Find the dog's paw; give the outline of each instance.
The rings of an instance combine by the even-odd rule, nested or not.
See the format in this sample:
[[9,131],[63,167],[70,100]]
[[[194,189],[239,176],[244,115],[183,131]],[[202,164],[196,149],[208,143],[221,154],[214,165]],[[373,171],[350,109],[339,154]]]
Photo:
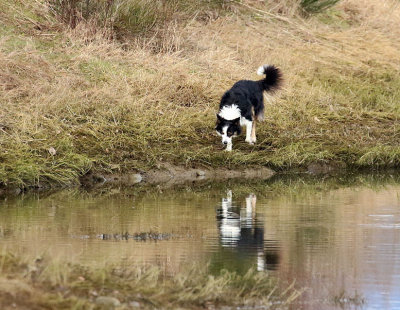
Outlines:
[[251,139],[247,139],[244,141],[250,144],[250,145],[254,145],[256,143],[256,139],[249,138]]

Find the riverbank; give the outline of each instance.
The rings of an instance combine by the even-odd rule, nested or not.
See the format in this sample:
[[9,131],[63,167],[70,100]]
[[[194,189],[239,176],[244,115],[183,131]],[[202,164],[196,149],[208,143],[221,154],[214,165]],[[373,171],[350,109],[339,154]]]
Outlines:
[[292,287],[283,290],[279,288],[276,280],[264,273],[251,270],[242,276],[236,272],[222,271],[216,275],[211,275],[206,268],[194,267],[177,275],[169,276],[156,267],[111,266],[93,267],[45,259],[40,257],[33,260],[29,260],[10,254],[2,253],[0,257],[0,305],[2,309],[138,309],[213,309],[224,306],[230,309],[240,306],[254,307],[258,305],[268,306],[272,309],[288,305],[301,293]]
[[[84,175],[115,175],[138,174],[144,176],[151,171],[160,170],[160,163],[196,170],[230,169],[235,170],[264,167],[277,171],[300,169],[306,170],[313,163],[339,162],[352,169],[395,167],[400,166],[400,113],[399,32],[400,10],[397,2],[368,0],[363,1],[345,0],[325,12],[310,16],[255,2],[231,2],[221,7],[199,8],[198,14],[173,18],[163,27],[123,40],[107,37],[95,31],[85,22],[72,29],[67,27],[39,1],[2,1],[0,17],[0,65],[4,68],[0,74],[2,108],[0,112],[0,184],[7,187],[22,188],[46,185],[65,186],[80,184]],[[233,153],[224,152],[219,139],[214,133],[215,114],[221,94],[239,79],[257,79],[255,72],[261,63],[273,63],[282,69],[285,80],[284,88],[266,102],[266,121],[259,126],[257,144],[249,147],[241,136],[236,139]]]

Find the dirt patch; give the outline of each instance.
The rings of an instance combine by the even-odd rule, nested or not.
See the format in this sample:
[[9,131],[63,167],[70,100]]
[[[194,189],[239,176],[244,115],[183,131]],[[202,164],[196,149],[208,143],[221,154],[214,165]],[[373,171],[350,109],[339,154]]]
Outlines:
[[144,176],[144,182],[151,184],[167,183],[170,184],[179,184],[188,182],[192,182],[204,180],[219,180],[239,178],[253,179],[254,178],[267,179],[276,173],[272,170],[265,167],[249,168],[238,170],[231,170],[222,168],[210,169],[205,169],[187,168],[176,166],[169,164],[163,164],[160,169],[148,171]]
[[231,170],[222,168],[212,169],[184,168],[186,167],[175,166],[167,163],[160,164],[160,168],[151,170],[142,174],[136,173],[132,173],[103,175],[87,175],[80,180],[83,186],[92,186],[95,184],[119,184],[128,186],[132,186],[139,183],[154,184],[161,184],[167,187],[187,183],[208,180],[222,180],[239,178],[250,179],[267,179],[273,176],[275,172],[268,168],[264,167],[250,168]]

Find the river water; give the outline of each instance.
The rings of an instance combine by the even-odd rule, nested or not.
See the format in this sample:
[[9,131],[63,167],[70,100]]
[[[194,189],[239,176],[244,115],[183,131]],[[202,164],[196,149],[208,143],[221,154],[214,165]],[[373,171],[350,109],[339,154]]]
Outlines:
[[261,182],[207,184],[187,186],[176,189],[137,187],[133,189],[67,190],[57,192],[33,193],[0,198],[0,250],[34,257],[46,255],[53,258],[89,264],[119,263],[157,265],[167,272],[173,274],[192,264],[209,264],[209,272],[217,272],[223,268],[244,273],[251,267],[279,278],[281,283],[292,284],[304,291],[293,309],[400,309],[400,178],[395,176],[362,175],[343,178],[283,177]]

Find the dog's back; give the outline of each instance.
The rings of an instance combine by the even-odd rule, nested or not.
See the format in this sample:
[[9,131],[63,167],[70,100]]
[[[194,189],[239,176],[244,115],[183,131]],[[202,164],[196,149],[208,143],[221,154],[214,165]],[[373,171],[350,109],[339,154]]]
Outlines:
[[272,65],[264,65],[259,68],[257,72],[260,75],[265,75],[264,79],[258,81],[242,80],[235,83],[230,90],[229,90],[222,96],[220,104],[220,111],[224,106],[237,105],[241,112],[241,116],[249,120],[253,120],[252,111],[253,107],[255,119],[260,121],[264,119],[264,108],[263,91],[268,91],[272,92],[279,88],[282,80],[281,73],[279,69]]

